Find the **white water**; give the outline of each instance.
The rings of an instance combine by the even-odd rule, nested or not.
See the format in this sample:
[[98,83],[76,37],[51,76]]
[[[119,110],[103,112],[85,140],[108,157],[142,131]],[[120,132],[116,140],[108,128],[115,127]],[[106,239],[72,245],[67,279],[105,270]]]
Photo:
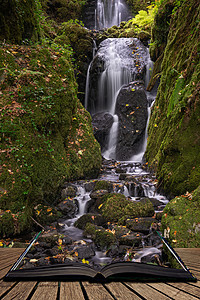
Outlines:
[[110,130],[109,140],[108,145],[108,150],[106,150],[103,154],[104,158],[109,159],[110,157],[115,158],[116,148],[118,133],[118,116],[116,115],[114,115],[114,121],[112,126]]
[[102,29],[106,28],[111,27],[114,25],[119,25],[121,21],[125,20],[128,18],[129,14],[128,8],[126,4],[123,0],[98,0],[97,3],[97,8],[95,12],[95,29]]

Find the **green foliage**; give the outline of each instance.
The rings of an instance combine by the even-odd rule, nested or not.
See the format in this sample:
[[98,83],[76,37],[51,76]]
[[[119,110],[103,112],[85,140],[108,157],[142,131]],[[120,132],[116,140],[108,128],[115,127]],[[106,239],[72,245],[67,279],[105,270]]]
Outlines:
[[135,25],[137,26],[137,30],[138,32],[144,29],[150,28],[153,22],[158,9],[158,6],[156,5],[151,5],[147,7],[147,11],[143,10],[140,10],[136,16],[128,22],[126,26],[130,26],[129,24]]

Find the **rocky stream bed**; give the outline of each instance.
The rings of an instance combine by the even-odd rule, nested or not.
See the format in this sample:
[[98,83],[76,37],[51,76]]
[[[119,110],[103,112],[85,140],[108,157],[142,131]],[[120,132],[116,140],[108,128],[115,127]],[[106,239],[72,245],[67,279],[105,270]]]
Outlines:
[[157,192],[157,182],[155,176],[146,170],[146,166],[136,162],[117,162],[113,160],[103,160],[102,169],[98,179],[92,180],[83,180],[64,184],[61,191],[61,201],[56,208],[63,213],[64,217],[46,227],[35,244],[31,249],[23,261],[23,267],[28,268],[30,267],[75,261],[86,263],[97,268],[107,263],[119,261],[150,262],[162,265],[163,257],[161,241],[156,231],[160,229],[160,222],[163,209],[168,200]]

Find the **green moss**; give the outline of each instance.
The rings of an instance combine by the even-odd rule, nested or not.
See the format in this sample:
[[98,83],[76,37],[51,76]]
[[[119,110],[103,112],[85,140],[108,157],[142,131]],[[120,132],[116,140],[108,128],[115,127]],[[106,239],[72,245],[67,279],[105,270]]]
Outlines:
[[103,180],[100,180],[96,181],[93,191],[102,190],[106,190],[111,191],[113,187],[111,182],[110,182]]
[[161,79],[155,104],[153,108],[149,126],[149,136],[146,154],[146,158],[150,166],[157,170],[157,176],[165,191],[172,196],[182,194],[187,191],[191,192],[199,185],[200,175],[200,171],[199,167],[200,163],[199,151],[200,143],[199,135],[200,129],[200,125],[199,118],[200,114],[199,97],[199,84],[200,68],[198,54],[198,26],[197,25],[199,6],[194,0],[189,3],[184,2],[173,15],[171,20],[167,43],[162,64],[162,68]]
[[116,238],[115,237],[112,233],[105,231],[99,231],[97,230],[95,234],[95,238],[94,241],[98,248],[100,248],[102,250],[108,249],[110,246],[116,242]]
[[4,214],[0,216],[0,236],[1,238],[6,237],[13,236],[15,232],[14,221],[13,217],[11,213],[6,212],[5,214],[4,212]]
[[1,2],[0,23],[0,40],[2,41],[4,40],[16,43],[21,43],[24,41],[30,40],[34,42],[37,41],[40,36],[40,25],[41,11],[40,2],[32,0],[28,1],[22,1],[12,0],[10,1],[6,0]]
[[47,15],[54,19],[59,23],[68,21],[72,19],[80,19],[82,11],[83,6],[85,5],[86,1],[82,0],[73,0],[69,1],[63,0],[49,0],[51,1],[44,0],[39,1],[41,2],[43,8]]
[[130,202],[130,201],[126,199],[124,195],[120,194],[118,194],[112,193],[114,194],[110,194],[107,196],[103,196],[106,197],[106,201],[103,203],[102,210],[102,214],[107,220],[112,222],[116,222],[123,217],[125,208]]
[[14,212],[20,211],[25,206],[31,210],[38,203],[43,203],[44,199],[50,204],[55,201],[55,195],[61,183],[67,180],[93,176],[97,175],[101,165],[101,158],[100,147],[94,138],[91,123],[91,118],[88,112],[82,107],[77,98],[77,86],[74,76],[73,66],[71,62],[71,50],[54,43],[50,46],[46,44],[32,47],[8,45],[0,48],[0,72],[2,97],[1,108],[0,140],[2,149],[1,162],[2,167],[1,172],[0,184],[1,190],[0,207],[4,209],[10,209]]
[[200,247],[200,230],[199,226],[200,222],[200,186],[192,193],[187,193],[181,197],[177,197],[169,202],[165,208],[162,219],[162,227],[163,231],[167,229],[170,233],[169,241],[176,247]]

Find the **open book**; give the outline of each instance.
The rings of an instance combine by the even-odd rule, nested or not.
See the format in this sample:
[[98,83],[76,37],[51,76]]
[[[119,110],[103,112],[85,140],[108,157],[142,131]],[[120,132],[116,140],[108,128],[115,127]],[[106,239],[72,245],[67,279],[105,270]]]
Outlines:
[[133,280],[167,281],[196,281],[196,279],[187,268],[171,246],[167,242],[164,238],[160,236],[165,245],[176,260],[178,262],[179,268],[175,268],[147,263],[131,261],[123,261],[111,263],[97,270],[86,264],[79,262],[66,262],[44,266],[26,267],[24,268],[22,263],[26,255],[38,237],[38,234],[36,236],[24,252],[6,275],[5,280],[16,280],[20,279],[27,280],[35,279],[40,280],[61,278],[65,280],[89,280],[98,282],[103,281]]

